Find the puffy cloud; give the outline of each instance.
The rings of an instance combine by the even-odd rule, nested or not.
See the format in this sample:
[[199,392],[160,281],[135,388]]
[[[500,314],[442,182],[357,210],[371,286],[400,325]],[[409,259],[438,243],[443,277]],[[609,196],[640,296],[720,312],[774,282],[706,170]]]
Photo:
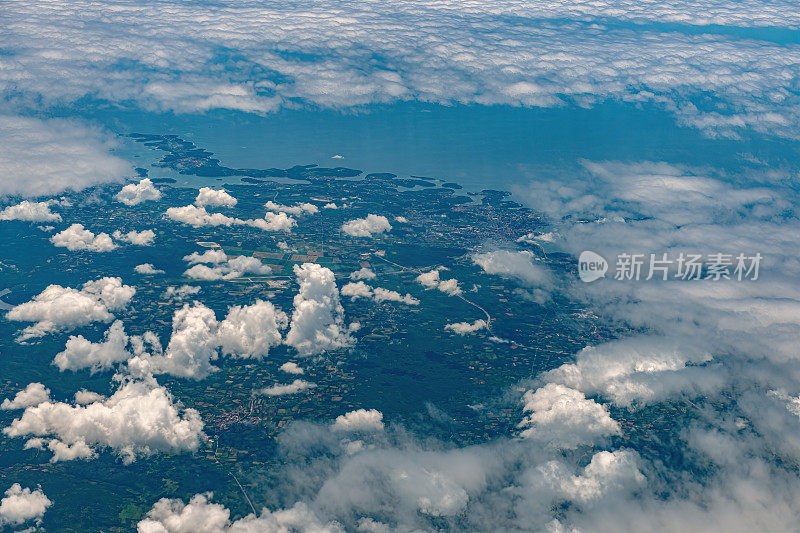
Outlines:
[[61,221],[61,217],[58,213],[54,213],[49,209],[53,202],[48,201],[42,202],[32,202],[24,200],[18,204],[9,206],[0,211],[0,220],[17,220],[35,222],[42,222]]
[[576,356],[575,363],[567,363],[544,374],[545,379],[579,389],[591,394],[599,394],[621,407],[662,401],[682,395],[698,395],[712,393],[723,385],[725,378],[718,365],[708,365],[712,360],[711,354],[699,346],[668,338],[652,337],[636,337],[584,348]]
[[166,216],[175,221],[196,227],[207,226],[230,226],[236,223],[237,219],[218,213],[209,214],[203,206],[188,205],[180,207],[171,207],[167,209]]
[[0,409],[7,410],[22,409],[31,406],[35,406],[49,400],[50,391],[42,383],[30,383],[26,388],[16,394],[13,400],[8,399],[4,399],[0,405]]
[[290,327],[285,339],[286,344],[295,348],[301,356],[306,356],[350,346],[354,343],[344,322],[344,310],[341,305],[334,275],[331,270],[314,263],[306,263],[293,266],[300,288],[293,301],[294,307]]
[[155,232],[152,230],[144,230],[140,232],[132,231],[124,234],[117,229],[112,235],[114,239],[122,242],[126,242],[134,245],[143,246],[149,246],[153,244],[155,237]]
[[341,231],[353,237],[372,237],[388,231],[391,231],[392,227],[387,218],[381,215],[368,214],[365,218],[359,219],[354,219],[346,222],[341,226]]
[[133,368],[141,368],[152,373],[165,373],[184,378],[202,379],[218,369],[211,363],[218,358],[221,350],[222,355],[243,358],[261,358],[267,356],[271,348],[280,344],[282,339],[281,330],[287,328],[288,316],[270,302],[258,300],[250,306],[231,306],[224,320],[218,322],[212,310],[197,302],[192,306],[186,304],[174,314],[171,338],[164,353],[149,354],[143,353],[128,365]]
[[257,394],[262,394],[272,396],[277,396],[294,394],[308,390],[316,387],[316,384],[301,379],[297,379],[289,384],[278,384],[256,391]]
[[[152,275],[163,274],[166,272],[163,270],[157,269],[150,263],[143,263],[145,264],[136,265],[134,268],[135,272],[144,275]],[[170,289],[174,289],[172,286]]]
[[[212,267],[201,264],[196,264],[185,271],[184,275],[197,280],[212,281],[237,278],[247,274],[267,275],[272,272],[270,267],[264,264],[258,259],[254,257],[240,256],[227,260]],[[210,260],[216,260],[216,256],[208,259]]]
[[126,349],[130,337],[125,333],[122,321],[116,320],[105,333],[103,342],[97,343],[92,343],[81,335],[69,337],[64,350],[56,355],[53,362],[61,371],[89,368],[92,373],[112,368],[116,364],[127,360],[133,356]]
[[197,449],[203,436],[202,430],[203,424],[198,413],[193,409],[179,409],[168,391],[153,380],[128,380],[123,381],[113,395],[107,399],[83,405],[71,405],[66,403],[48,401],[26,408],[21,417],[13,420],[2,432],[9,437],[30,436],[49,439],[49,447],[54,454],[50,461],[92,457],[98,448],[110,448],[128,464],[140,456],[145,456],[158,452],[193,451]]
[[332,426],[333,429],[339,431],[382,431],[384,428],[383,415],[380,411],[373,409],[368,410],[364,409],[360,409],[351,411],[337,417]]
[[[110,5],[58,5],[12,2],[7,17],[15,23],[1,42],[15,57],[5,65],[0,82],[31,102],[38,99],[45,105],[70,103],[87,96],[159,111],[197,112],[223,108],[263,114],[285,106],[352,107],[403,100],[551,107],[572,103],[587,106],[610,100],[655,105],[675,114],[683,122],[719,135],[733,135],[749,127],[796,137],[797,98],[792,85],[800,52],[782,42],[780,35],[797,27],[798,19],[788,2],[738,2],[675,0],[665,3],[569,2],[473,1],[467,6],[453,0],[429,4],[405,1],[378,6],[354,3],[345,5],[328,0],[312,5],[294,1],[266,6],[226,2],[205,6],[147,3],[150,16],[142,32],[142,5],[123,0]],[[219,58],[219,49],[236,50],[235,58]],[[758,27],[778,28],[754,39]],[[524,23],[524,31],[508,23],[509,17]],[[29,147],[22,143],[10,153],[23,153]],[[706,24],[733,26],[697,30]],[[81,135],[62,135],[69,141],[85,138]],[[69,50],[63,54],[50,54],[49,50]],[[291,59],[281,52],[292,50]]]
[[111,146],[107,134],[76,121],[57,119],[42,120],[18,116],[0,115],[0,196],[9,195],[35,196],[52,195],[67,190],[78,190],[104,182],[118,181],[132,170],[127,162],[109,153]]
[[56,247],[64,247],[71,251],[79,251],[83,250],[95,252],[108,252],[118,247],[107,233],[100,233],[96,235],[93,232],[86,230],[82,224],[76,223],[70,226],[66,229],[52,236],[50,240]]
[[476,332],[487,327],[487,322],[481,318],[472,323],[466,322],[449,323],[444,326],[444,329],[451,331],[459,335],[463,335]]
[[207,226],[224,226],[241,225],[254,227],[267,231],[275,232],[279,231],[288,232],[296,225],[296,221],[285,213],[266,212],[264,219],[249,219],[245,220],[227,216],[220,213],[208,213],[204,206],[187,205],[182,207],[171,207],[167,209],[166,215],[173,220],[196,227]]
[[168,299],[183,300],[190,296],[196,295],[201,291],[199,286],[182,285],[178,287],[171,286],[166,289],[162,296],[162,298]]
[[272,201],[268,201],[265,205],[266,209],[271,211],[282,212],[296,215],[311,214],[315,214],[319,212],[319,208],[315,205],[310,203],[298,203],[293,206],[278,204]]
[[188,262],[189,264],[210,263],[216,264],[217,263],[221,263],[227,261],[227,256],[223,250],[219,249],[209,249],[200,254],[196,252],[183,257],[183,260]]
[[161,199],[162,195],[161,191],[157,189],[149,178],[145,178],[136,183],[127,184],[115,195],[115,199],[124,204],[130,206],[137,205],[146,201],[156,201]]
[[378,303],[386,301],[394,301],[404,303],[408,305],[417,305],[421,302],[409,294],[404,296],[397,292],[379,287],[374,288],[366,284],[362,281],[357,282],[351,282],[343,286],[341,290],[342,295],[355,299],[362,297],[373,300]]
[[255,358],[265,357],[268,353],[270,348],[279,345],[282,339],[280,331],[288,326],[288,316],[270,302],[260,300],[249,306],[235,306],[230,308],[226,317],[220,324],[217,333],[217,340],[224,355]]
[[122,310],[126,307],[136,292],[134,288],[123,284],[120,278],[105,277],[94,281],[86,282],[80,290],[56,285],[50,285],[32,300],[13,307],[5,316],[10,320],[36,322],[23,330],[20,340],[42,336],[51,332],[69,329],[97,321],[108,322],[113,319],[112,311]]
[[164,498],[158,501],[148,513],[146,518],[137,524],[138,533],[226,533],[269,532],[282,533],[292,531],[301,531],[311,533],[344,533],[343,529],[335,523],[322,524],[302,502],[291,508],[274,512],[264,509],[259,516],[252,514],[232,522],[230,518],[230,511],[222,505],[208,502],[212,493],[194,495],[186,505],[182,500]]
[[217,190],[206,187],[201,187],[195,201],[195,205],[200,206],[234,207],[237,203],[237,199],[230,195],[224,190]]
[[364,280],[371,280],[376,278],[377,276],[372,270],[366,267],[364,267],[350,274],[350,279],[355,281]]
[[531,286],[547,288],[552,286],[551,274],[544,268],[532,262],[534,255],[528,251],[515,251],[500,250],[472,255],[473,262],[482,268],[486,273],[516,278],[526,285]]
[[74,396],[76,404],[81,405],[85,405],[93,403],[104,400],[105,396],[95,392],[83,389],[76,392]]
[[440,271],[437,269],[418,275],[414,280],[429,289],[437,289],[451,296],[459,296],[463,292],[456,279],[442,280],[440,278]]
[[289,361],[281,365],[280,370],[287,373],[297,375],[304,374],[304,370],[297,363]]
[[52,504],[51,500],[38,488],[34,490],[28,488],[24,488],[18,483],[14,483],[10,488],[5,491],[5,495],[0,501],[0,526],[13,525],[21,525],[29,521],[34,521],[38,524],[46,511]]
[[523,430],[520,435],[525,438],[532,438],[554,447],[570,449],[583,444],[593,444],[597,439],[622,433],[619,424],[611,418],[606,408],[590,399],[579,391],[559,384],[550,383],[535,391],[527,391],[523,398],[525,412],[529,413],[519,425]]

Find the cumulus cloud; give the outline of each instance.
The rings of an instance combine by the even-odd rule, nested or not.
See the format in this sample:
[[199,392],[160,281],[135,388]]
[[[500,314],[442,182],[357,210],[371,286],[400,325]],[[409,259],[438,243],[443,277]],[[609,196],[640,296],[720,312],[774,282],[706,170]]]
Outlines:
[[416,281],[424,286],[428,289],[437,289],[451,296],[459,296],[463,292],[456,279],[442,280],[440,277],[440,271],[437,269],[420,274],[414,279]]
[[200,292],[200,286],[182,285],[178,287],[172,286],[168,287],[162,295],[162,298],[172,300],[177,300],[181,301],[186,299],[190,296],[194,296]]
[[0,211],[0,220],[17,220],[35,222],[44,222],[61,221],[61,217],[58,213],[54,213],[49,209],[53,202],[49,201],[39,202],[32,202],[24,200],[18,204],[9,206]]
[[[202,254],[193,254],[184,258],[190,263],[197,263],[184,272],[185,276],[198,280],[211,281],[239,278],[246,274],[267,275],[272,272],[271,268],[255,257],[241,256],[228,259],[224,252],[210,250]],[[201,263],[210,263],[214,266],[208,266]]]
[[337,417],[333,423],[332,428],[337,431],[382,431],[384,428],[383,415],[380,411],[373,409],[368,410],[364,409],[358,409],[344,414]]
[[70,226],[66,229],[52,236],[50,240],[56,247],[64,247],[71,251],[79,251],[108,252],[118,248],[109,235],[103,232],[96,235],[92,232],[84,228],[83,224],[75,223]]
[[297,363],[289,361],[281,365],[280,370],[287,373],[292,374],[301,375],[299,374],[304,374],[304,369],[300,367]]
[[339,292],[333,272],[329,269],[314,263],[304,263],[300,265],[295,265],[294,270],[300,289],[293,301],[294,306],[289,330],[285,339],[286,344],[295,348],[301,356],[307,356],[351,346],[354,342],[344,321],[344,310],[340,303]]
[[52,195],[67,190],[78,190],[101,183],[118,181],[133,170],[126,161],[110,154],[111,143],[105,133],[76,121],[61,119],[42,120],[33,118],[0,114],[0,196],[11,195],[34,196]]
[[278,204],[272,201],[268,201],[265,205],[266,209],[271,211],[282,212],[295,215],[314,214],[318,213],[319,209],[316,205],[309,203],[298,203],[293,206]]
[[421,302],[409,294],[402,295],[398,292],[379,287],[374,288],[366,284],[362,281],[351,282],[343,286],[341,290],[342,296],[347,296],[353,299],[361,298],[361,297],[374,300],[377,304],[386,301],[393,301],[403,303],[409,305],[417,305]]
[[476,332],[487,327],[487,322],[481,318],[471,323],[465,322],[450,323],[445,325],[444,330],[451,331],[459,335],[463,335]]
[[620,434],[621,429],[618,423],[612,419],[606,408],[590,399],[579,391],[559,384],[550,383],[535,391],[527,391],[523,397],[524,412],[529,413],[519,425],[523,430],[520,435],[524,438],[532,438],[551,446],[569,449],[585,444],[595,443],[600,438]]
[[152,230],[144,230],[140,232],[134,231],[123,233],[116,229],[112,235],[114,239],[124,242],[139,246],[149,246],[153,244],[155,237],[155,232]]
[[10,488],[5,491],[5,495],[0,501],[0,526],[5,526],[9,525],[16,526],[32,521],[38,525],[47,509],[52,505],[51,501],[39,488],[32,490],[29,488],[24,488],[18,483],[14,483]]
[[48,447],[54,454],[51,461],[93,458],[99,448],[109,448],[123,459],[125,463],[133,462],[138,456],[146,456],[159,452],[196,451],[203,437],[203,424],[197,411],[193,409],[183,409],[175,403],[170,393],[152,380],[136,380],[124,379],[110,398],[83,405],[71,405],[67,403],[47,401],[27,408],[20,417],[13,420],[9,426],[2,430],[5,435],[12,438],[29,436],[49,440]]
[[325,533],[344,533],[344,529],[334,523],[323,524],[302,504],[298,504],[291,508],[274,512],[265,509],[257,516],[252,514],[235,521],[230,520],[230,510],[221,505],[210,502],[211,493],[194,495],[186,505],[182,500],[164,498],[158,501],[148,513],[146,518],[137,524],[138,533],[230,533],[254,531],[271,532],[282,532],[297,531]]
[[301,379],[297,379],[289,384],[278,384],[265,388],[259,390],[254,393],[261,394],[272,396],[278,396],[296,394],[316,387],[316,384]]
[[218,322],[212,310],[196,301],[193,306],[186,304],[174,314],[172,332],[167,348],[163,353],[143,353],[128,365],[132,368],[140,368],[147,372],[171,374],[175,376],[200,380],[218,369],[211,363],[221,355],[240,358],[261,358],[267,356],[271,348],[280,344],[282,340],[281,330],[287,328],[288,316],[270,302],[258,300],[251,305],[230,307],[224,320]]
[[377,276],[370,268],[364,267],[350,274],[350,279],[355,281],[364,280],[371,280],[376,278]]
[[126,307],[136,292],[134,288],[123,284],[120,278],[105,277],[85,283],[80,290],[58,285],[50,285],[32,300],[14,307],[5,315],[8,320],[34,322],[36,323],[24,329],[19,340],[42,336],[55,331],[67,330],[94,322],[110,322],[113,318],[112,311],[119,311]]
[[13,399],[4,399],[0,405],[0,409],[7,410],[22,409],[31,406],[35,406],[50,399],[50,392],[42,383],[30,383],[26,388],[16,394]]
[[341,228],[341,231],[348,235],[355,237],[372,237],[388,231],[391,231],[392,227],[387,218],[381,215],[368,214],[365,218],[351,220],[344,223]]
[[482,268],[486,273],[514,278],[529,286],[548,288],[552,286],[551,274],[543,267],[533,262],[534,254],[528,251],[515,251],[499,250],[472,255],[472,259],[474,263]]
[[[429,4],[396,1],[382,6],[325,2],[312,5],[290,2],[260,7],[232,2],[201,6],[150,3],[146,31],[142,31],[141,5],[123,0],[108,6],[40,5],[14,1],[9,7],[8,19],[18,21],[5,36],[1,45],[14,55],[0,78],[0,82],[31,101],[40,100],[46,105],[74,102],[86,96],[160,111],[197,112],[223,108],[262,114],[299,103],[336,108],[408,100],[546,107],[575,103],[585,106],[610,100],[657,105],[677,115],[679,120],[714,134],[732,135],[748,128],[796,136],[797,98],[792,85],[799,52],[776,37],[754,38],[747,28],[767,27],[794,30],[799,19],[786,1],[725,3],[676,0],[664,3],[566,2],[472,2],[467,6],[451,0]],[[694,26],[728,24],[735,27],[700,31]],[[236,50],[235,58],[219,58],[219,49]],[[509,16],[524,23],[524,30],[508,24]],[[29,147],[22,143],[10,153],[24,153]],[[84,139],[83,135],[64,135],[67,140]],[[704,101],[702,94],[715,94],[713,101]],[[49,50],[69,50],[64,54],[49,54]],[[281,52],[292,50],[291,60]]]
[[145,264],[136,265],[134,268],[135,272],[144,275],[152,275],[163,274],[166,272],[163,270],[157,269],[150,263],[143,263]]
[[103,342],[92,343],[81,335],[69,337],[64,350],[56,355],[53,362],[61,371],[89,368],[93,372],[110,369],[116,364],[127,360],[133,356],[126,348],[130,337],[125,333],[122,321],[116,320],[105,333]]
[[237,203],[237,199],[230,195],[224,190],[217,190],[207,187],[201,187],[194,203],[199,206],[234,207]]
[[116,200],[126,205],[131,206],[137,205],[146,201],[156,201],[161,199],[162,195],[161,191],[157,189],[149,178],[145,178],[136,183],[126,184],[115,196]]
[[194,227],[211,226],[227,226],[240,225],[254,227],[267,231],[278,232],[276,231],[290,232],[296,225],[296,220],[283,213],[266,212],[264,219],[241,219],[224,215],[220,213],[209,213],[204,206],[187,205],[182,207],[171,207],[167,209],[166,214],[168,218]]

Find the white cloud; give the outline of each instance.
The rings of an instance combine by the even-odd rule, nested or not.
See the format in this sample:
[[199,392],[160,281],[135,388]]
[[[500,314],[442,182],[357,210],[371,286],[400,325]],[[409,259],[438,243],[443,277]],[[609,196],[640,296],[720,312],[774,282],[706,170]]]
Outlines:
[[592,444],[601,438],[622,433],[619,424],[611,418],[606,408],[590,399],[579,391],[559,384],[550,383],[535,391],[527,391],[523,398],[524,412],[529,413],[519,425],[523,430],[520,435],[524,438],[531,438],[553,447],[571,449],[583,444]]
[[[572,103],[587,106],[611,100],[656,105],[677,115],[682,122],[728,136],[749,127],[796,136],[797,98],[792,83],[799,52],[779,40],[782,31],[795,29],[799,21],[789,2],[738,2],[675,0],[666,3],[570,2],[473,1],[467,6],[453,0],[427,4],[406,1],[377,6],[326,1],[312,5],[290,2],[254,8],[250,5],[230,2],[203,6],[148,3],[151,15],[143,32],[140,4],[123,0],[111,6],[46,5],[12,2],[6,16],[15,23],[0,44],[14,55],[2,72],[0,83],[13,87],[22,100],[65,105],[87,96],[157,111],[200,112],[215,109],[232,109],[261,114],[300,103],[316,107],[352,107],[408,100],[426,102],[551,107]],[[220,49],[236,50],[235,57],[224,59],[214,52]],[[728,24],[733,27],[698,30],[704,24]],[[751,28],[780,28],[755,37]],[[524,31],[507,21],[524,21]],[[705,102],[702,94],[714,94],[713,101]],[[64,135],[70,142],[84,136]],[[292,50],[291,59],[281,52]]]
[[234,207],[237,203],[237,199],[230,195],[224,190],[217,190],[206,187],[201,187],[194,203],[199,206]]
[[23,330],[20,340],[42,336],[51,332],[70,329],[97,321],[108,322],[113,319],[112,311],[122,310],[126,307],[136,292],[134,288],[123,284],[120,278],[105,277],[94,281],[86,282],[80,290],[56,285],[51,285],[33,299],[12,308],[6,315],[8,320],[36,322]]
[[127,162],[109,153],[111,146],[109,138],[105,133],[75,121],[60,119],[45,120],[0,114],[0,196],[9,195],[35,196],[52,195],[67,190],[78,190],[101,183],[118,181],[132,170]]
[[220,324],[217,333],[217,340],[224,355],[249,358],[258,358],[267,356],[270,348],[279,345],[282,339],[280,331],[288,326],[288,316],[270,302],[260,300],[249,306],[235,306],[230,308],[226,317]]
[[189,264],[208,263],[221,263],[227,261],[227,256],[223,250],[219,249],[209,249],[200,254],[196,252],[183,257],[183,260],[188,262]]
[[[246,274],[267,275],[272,272],[270,267],[264,264],[258,259],[254,257],[242,256],[238,256],[211,267],[201,264],[196,264],[185,271],[184,275],[191,278],[199,280],[210,281],[239,278]],[[216,261],[217,256],[207,258],[207,262]],[[204,255],[209,257],[209,251]],[[197,260],[189,260],[192,262]],[[201,258],[204,256],[197,256]]]
[[131,206],[137,205],[146,201],[156,201],[161,199],[162,195],[161,191],[157,189],[149,178],[145,178],[136,183],[126,184],[115,196],[118,201],[126,205]]
[[360,409],[351,411],[337,417],[332,426],[333,429],[339,431],[382,431],[384,428],[383,415],[380,411],[373,409],[368,410],[364,409]]
[[278,204],[272,201],[268,201],[265,205],[266,209],[271,211],[282,212],[296,215],[311,214],[315,214],[319,212],[318,207],[310,203],[298,203],[293,206]]
[[168,299],[183,300],[190,296],[196,295],[201,291],[199,286],[182,285],[178,287],[171,286],[166,289],[162,296],[162,298]]
[[163,274],[166,272],[163,270],[157,269],[150,263],[143,263],[145,264],[136,265],[134,268],[135,272],[144,275],[152,275]]
[[105,333],[103,342],[97,343],[92,343],[81,335],[69,337],[64,350],[56,355],[53,362],[61,371],[70,370],[74,371],[86,368],[90,369],[92,373],[112,368],[117,363],[126,361],[133,356],[126,349],[130,337],[125,333],[122,321],[116,320]]
[[114,239],[124,242],[139,246],[149,246],[153,244],[155,237],[155,232],[152,230],[144,230],[140,232],[132,231],[124,234],[117,229],[112,235]]
[[74,398],[76,404],[81,405],[85,405],[101,401],[105,399],[105,396],[95,392],[84,389],[81,389],[75,393]]
[[533,262],[534,254],[528,251],[513,251],[500,250],[472,255],[472,261],[487,273],[515,278],[524,284],[530,286],[544,288],[550,288],[553,284],[551,274],[543,267]]
[[301,379],[297,379],[289,384],[278,384],[256,391],[256,394],[262,394],[272,396],[277,396],[295,394],[314,388],[318,385]]
[[42,383],[30,383],[26,388],[16,394],[13,400],[8,399],[4,399],[0,405],[0,409],[7,410],[22,409],[30,406],[34,406],[49,400],[50,391]]
[[377,304],[386,301],[394,301],[404,303],[408,305],[417,305],[421,302],[408,293],[404,296],[397,292],[379,287],[374,288],[366,284],[362,281],[350,282],[342,287],[341,292],[342,296],[347,296],[353,299],[356,299],[361,297],[374,300]]
[[339,209],[339,207],[336,203],[330,202],[328,203],[327,203],[322,207],[325,209]]
[[124,380],[112,396],[107,399],[83,405],[71,405],[66,403],[48,401],[25,409],[21,417],[13,420],[2,432],[10,438],[29,436],[49,439],[49,448],[55,453],[51,461],[89,458],[95,454],[98,448],[110,448],[128,464],[140,456],[145,456],[158,452],[170,452],[193,451],[197,449],[203,436],[202,430],[203,424],[198,413],[193,409],[179,409],[168,390],[151,380]]
[[414,279],[416,281],[424,286],[428,289],[437,289],[449,295],[454,296],[461,295],[463,291],[459,286],[457,279],[441,280],[440,277],[440,271],[437,269],[419,275]]
[[182,207],[171,207],[167,209],[166,214],[170,219],[196,227],[209,226],[224,226],[241,225],[254,227],[267,231],[278,232],[276,231],[290,232],[292,228],[296,226],[296,220],[290,217],[285,213],[266,212],[264,219],[249,219],[245,220],[227,216],[220,213],[209,213],[204,206],[187,205]]
[[209,214],[203,206],[188,205],[180,207],[171,207],[167,209],[166,214],[172,220],[196,227],[207,226],[230,226],[236,223],[237,219],[218,213]]
[[366,267],[364,267],[350,274],[350,279],[355,281],[364,280],[371,280],[376,278],[377,276],[372,270]]
[[83,250],[95,252],[107,252],[118,248],[109,235],[103,232],[96,235],[92,232],[84,228],[83,224],[75,223],[70,226],[66,229],[52,236],[50,240],[56,247],[64,247],[71,251],[79,251]]
[[42,202],[32,202],[24,200],[18,204],[9,206],[0,211],[0,220],[17,220],[35,222],[42,222],[61,221],[61,217],[58,213],[54,213],[49,209],[53,202],[48,201]]
[[354,219],[346,222],[341,226],[341,231],[353,237],[372,237],[388,231],[391,231],[392,227],[387,218],[381,215],[368,214],[365,218],[359,219]]
[[188,303],[174,313],[171,338],[164,353],[158,350],[152,354],[142,353],[128,365],[133,368],[138,368],[155,373],[165,373],[183,378],[202,379],[218,369],[211,363],[221,355],[242,358],[262,358],[268,355],[271,348],[280,344],[282,340],[281,330],[287,328],[288,316],[270,302],[258,300],[250,306],[231,306],[224,320],[218,322],[212,310],[196,301],[191,307]]
[[299,503],[291,508],[272,512],[264,508],[259,516],[251,514],[232,522],[230,518],[230,510],[220,504],[210,503],[211,493],[194,495],[186,505],[182,500],[161,498],[148,513],[146,518],[138,523],[137,528],[138,533],[244,533],[248,532],[277,533],[286,533],[293,531],[312,533],[344,533],[344,529],[335,523],[323,524],[316,517],[304,504]]
[[304,370],[297,363],[289,361],[281,365],[280,370],[287,373],[292,374],[299,375],[304,374]]
[[333,271],[312,262],[294,266],[294,270],[300,289],[293,302],[294,306],[290,327],[284,343],[295,348],[301,356],[306,356],[350,346],[354,343],[344,322],[344,311],[341,305]]
[[29,521],[34,521],[38,525],[47,509],[52,503],[39,488],[32,490],[29,488],[24,488],[18,483],[14,483],[10,488],[5,491],[5,495],[0,501],[0,527],[8,525],[21,525]]
[[469,333],[473,333],[482,329],[486,328],[487,324],[485,320],[479,319],[472,323],[466,322],[449,323],[444,326],[445,330],[451,331],[459,335],[464,335]]

